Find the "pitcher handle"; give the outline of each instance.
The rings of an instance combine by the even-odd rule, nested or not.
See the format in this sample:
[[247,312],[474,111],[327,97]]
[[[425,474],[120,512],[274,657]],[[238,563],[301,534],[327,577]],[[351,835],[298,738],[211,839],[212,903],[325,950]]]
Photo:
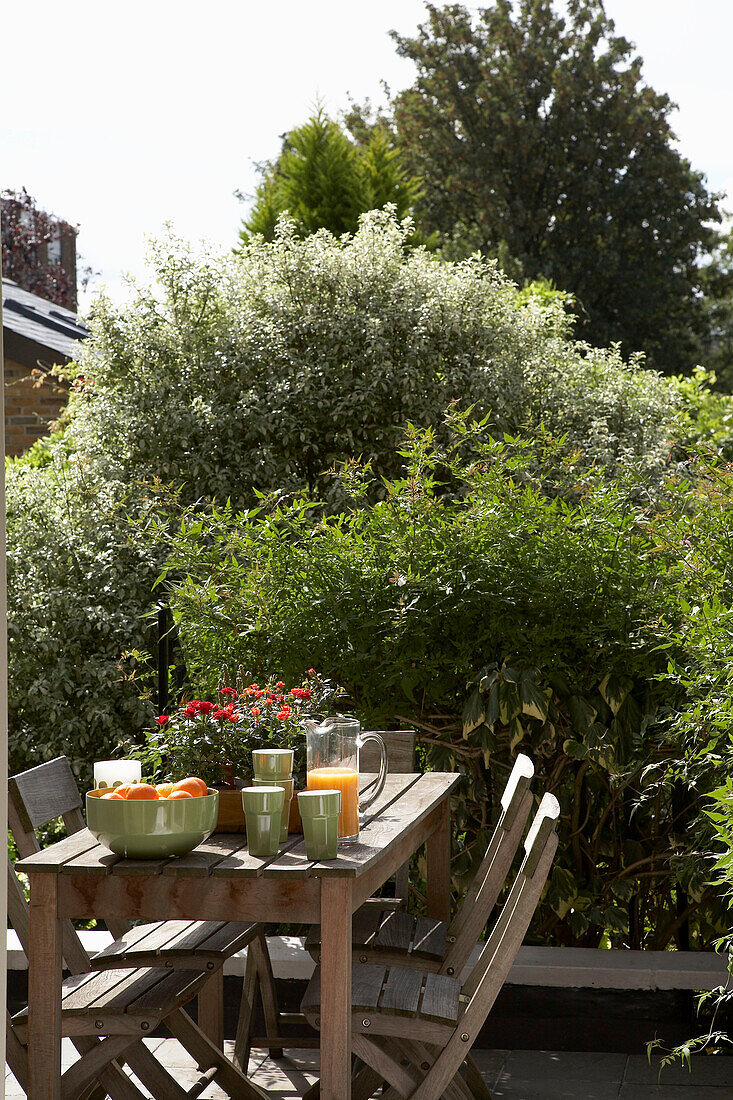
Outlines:
[[379,774],[376,780],[369,783],[366,789],[376,784],[375,788],[371,794],[364,800],[360,794],[359,805],[359,811],[360,813],[367,809],[376,799],[381,793],[385,785],[388,765],[386,746],[382,738],[378,734],[372,733],[366,733],[360,735],[358,739],[359,748],[371,740],[379,744],[381,757]]

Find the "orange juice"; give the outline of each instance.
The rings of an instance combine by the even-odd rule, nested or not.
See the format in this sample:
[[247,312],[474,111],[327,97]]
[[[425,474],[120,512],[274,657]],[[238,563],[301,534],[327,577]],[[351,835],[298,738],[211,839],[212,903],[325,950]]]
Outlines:
[[332,789],[341,791],[341,809],[339,817],[338,832],[338,837],[356,837],[359,832],[358,807],[358,773],[354,769],[339,767],[322,767],[307,771],[307,790]]

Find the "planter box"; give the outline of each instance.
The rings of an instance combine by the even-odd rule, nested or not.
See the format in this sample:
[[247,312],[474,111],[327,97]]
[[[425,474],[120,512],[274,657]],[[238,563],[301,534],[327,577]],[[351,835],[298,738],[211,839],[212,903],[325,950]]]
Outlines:
[[245,820],[240,790],[219,789],[219,803],[218,818],[215,833],[245,833]]
[[[245,833],[245,820],[240,790],[219,789],[219,810],[215,833]],[[296,796],[294,795],[290,808],[289,833],[302,833],[302,825]]]

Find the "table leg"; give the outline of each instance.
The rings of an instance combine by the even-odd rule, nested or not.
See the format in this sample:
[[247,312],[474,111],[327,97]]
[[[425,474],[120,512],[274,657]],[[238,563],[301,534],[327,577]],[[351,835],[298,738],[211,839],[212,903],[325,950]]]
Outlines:
[[351,1100],[351,992],[352,888],[350,879],[323,877],[321,881],[321,1021],[320,1026],[321,1044],[321,1100]]
[[440,822],[436,830],[431,834],[426,843],[427,877],[427,915],[441,921],[449,922],[451,917],[450,868],[450,799],[445,799],[440,806]]
[[28,996],[29,1004],[28,1032],[29,1094],[35,1100],[61,1100],[61,1009],[62,955],[61,946],[62,924],[57,915],[57,896],[58,876],[51,873],[30,873],[29,980]]

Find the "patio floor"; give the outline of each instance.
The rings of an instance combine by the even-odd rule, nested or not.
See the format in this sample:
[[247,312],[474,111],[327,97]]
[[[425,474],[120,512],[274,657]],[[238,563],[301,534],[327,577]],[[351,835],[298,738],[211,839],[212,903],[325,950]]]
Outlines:
[[[476,1059],[496,1100],[655,1100],[729,1100],[733,1095],[733,1057],[699,1059],[691,1073],[678,1066],[665,1070],[662,1084],[657,1084],[657,1071],[644,1057],[619,1054],[532,1051],[476,1051]],[[254,1051],[250,1064],[250,1073],[259,1085],[272,1091],[272,1100],[296,1100],[317,1075],[317,1054],[311,1051],[289,1051],[287,1058],[276,1062],[266,1057],[264,1052]],[[176,1070],[176,1078],[183,1087],[190,1087],[199,1078],[194,1063],[173,1039],[153,1039],[146,1041],[168,1068]],[[6,1100],[20,1100],[25,1096],[13,1077],[6,1076]],[[64,1040],[62,1054],[64,1066],[75,1060],[75,1051],[69,1040]],[[214,1085],[201,1095],[209,1100],[218,1100],[226,1095]]]

